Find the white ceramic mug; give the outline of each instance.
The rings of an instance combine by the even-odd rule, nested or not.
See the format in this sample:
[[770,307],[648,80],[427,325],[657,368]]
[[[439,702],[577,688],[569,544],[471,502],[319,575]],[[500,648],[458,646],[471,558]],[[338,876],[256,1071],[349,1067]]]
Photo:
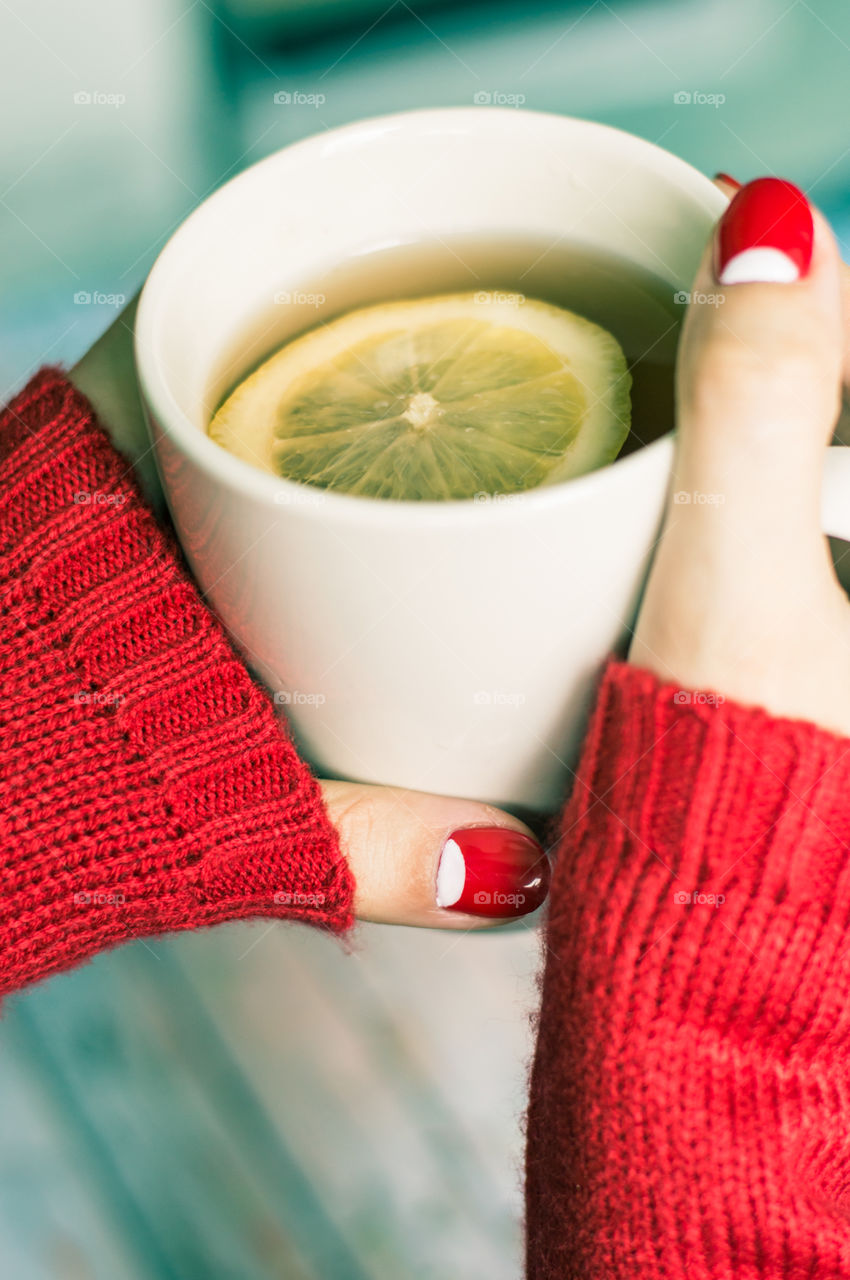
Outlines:
[[[299,289],[335,264],[372,248],[435,237],[532,235],[614,252],[668,280],[672,290],[688,289],[709,230],[727,202],[709,180],[681,160],[639,138],[598,124],[546,114],[484,107],[416,111],[356,123],[289,146],[239,175],[202,204],[175,233],[158,259],[143,290],[135,332],[138,370],[161,477],[178,533],[199,585],[285,713],[303,751],[320,772],[546,811],[557,804],[575,758],[595,678],[633,619],[651,548],[660,523],[674,448],[669,435],[593,474],[497,502],[393,502],[315,491],[259,471],[221,449],[204,433],[210,416],[209,390],[217,362],[276,292]],[[831,535],[850,536],[850,450],[831,449],[827,456],[823,522]]]

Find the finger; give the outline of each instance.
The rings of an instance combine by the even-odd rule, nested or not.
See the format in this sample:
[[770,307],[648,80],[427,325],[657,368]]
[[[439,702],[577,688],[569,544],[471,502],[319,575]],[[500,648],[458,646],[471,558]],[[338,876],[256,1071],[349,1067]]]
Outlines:
[[165,501],[157,471],[149,432],[144,417],[133,348],[134,329],[139,297],[138,293],[127,304],[108,328],[70,371],[69,379],[90,401],[102,426],[118,450],[131,464],[145,496],[158,513],[164,511]]
[[[850,443],[850,407],[847,403],[848,397],[847,393],[850,389],[850,266],[842,261],[840,268],[842,303],[844,344],[843,377],[845,392],[845,402],[842,406],[842,417],[836,430],[836,442],[844,444]],[[714,175],[714,184],[731,199],[743,184],[725,172],[719,172]]]
[[[834,434],[834,443],[846,446],[850,445],[850,265],[843,261],[840,265],[840,278],[843,344],[843,363],[842,368],[843,390],[841,410]],[[730,199],[735,195],[742,185],[738,180],[726,173],[718,172],[713,179],[714,185]]]
[[[765,655],[776,651],[775,637],[801,635],[800,617],[817,620],[818,644],[835,634],[843,643],[845,601],[837,586],[819,522],[823,455],[837,417],[843,355],[840,261],[835,241],[824,219],[780,184],[762,190],[760,231],[745,203],[756,182],[735,195],[701,260],[681,338],[677,370],[677,452],[667,521],[644,598],[630,658],[690,687],[715,689],[792,714],[818,699],[790,701],[781,687],[788,663],[777,661],[774,675],[764,673]],[[811,259],[805,252],[806,216],[809,220]],[[806,637],[812,652],[817,651],[814,634]],[[814,667],[802,652],[799,667]]]
[[[683,329],[677,372],[678,427],[681,435],[677,471],[685,490],[723,494],[724,525],[744,523],[749,531],[755,516],[774,519],[781,510],[784,528],[795,538],[804,528],[811,537],[817,528],[824,446],[828,441],[837,417],[843,349],[839,253],[827,223],[791,185],[768,179],[749,184],[734,197],[701,261],[693,289],[696,304],[690,308]],[[704,524],[707,503],[691,503],[693,519]]]
[[543,904],[549,885],[549,862],[543,849],[523,822],[502,811],[482,803],[406,790],[327,780],[321,784],[325,803],[356,881],[355,914],[361,919],[384,923],[467,930],[498,924],[527,914]]
[[723,172],[719,172],[714,175],[713,182],[719,189],[731,199],[737,191],[741,188],[742,184],[738,180]]

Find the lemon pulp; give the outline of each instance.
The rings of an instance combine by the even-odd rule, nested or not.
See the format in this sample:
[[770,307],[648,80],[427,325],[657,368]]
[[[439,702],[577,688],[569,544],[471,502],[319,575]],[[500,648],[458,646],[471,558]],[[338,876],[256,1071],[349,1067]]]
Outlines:
[[236,388],[215,415],[209,429],[211,437],[233,453],[271,473],[314,486],[363,496],[402,500],[445,500],[516,492],[580,475],[614,460],[629,431],[631,380],[620,344],[607,330],[570,311],[520,296],[478,292],[380,304],[348,313],[282,347]]

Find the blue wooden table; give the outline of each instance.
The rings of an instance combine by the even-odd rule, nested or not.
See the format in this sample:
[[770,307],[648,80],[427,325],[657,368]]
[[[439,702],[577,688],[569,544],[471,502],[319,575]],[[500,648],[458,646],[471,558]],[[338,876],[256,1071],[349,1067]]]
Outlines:
[[0,1029],[0,1275],[15,1280],[370,1280],[430,1279],[515,1280],[520,1274],[521,1118],[531,1042],[527,1015],[534,1005],[539,943],[534,931],[468,936],[372,926],[361,927],[354,953],[302,926],[258,923],[133,944],[7,1001]]

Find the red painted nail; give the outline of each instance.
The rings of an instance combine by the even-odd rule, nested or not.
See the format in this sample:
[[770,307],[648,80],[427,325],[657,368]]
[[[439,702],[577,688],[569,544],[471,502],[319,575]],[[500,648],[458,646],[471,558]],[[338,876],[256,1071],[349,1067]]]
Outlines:
[[534,839],[513,830],[501,827],[474,827],[455,830],[444,843],[437,874],[437,905],[445,909],[488,918],[513,918],[525,915],[539,907],[547,895],[550,877],[549,862],[543,849]]
[[715,276],[720,283],[770,282],[791,283],[806,275],[811,265],[814,231],[811,208],[804,193],[792,183],[774,178],[760,178],[743,186],[731,200],[720,221],[715,239]]
[[741,188],[742,186],[741,182],[725,172],[719,171],[714,174],[714,181],[721,181],[728,185],[732,186],[737,190]]

